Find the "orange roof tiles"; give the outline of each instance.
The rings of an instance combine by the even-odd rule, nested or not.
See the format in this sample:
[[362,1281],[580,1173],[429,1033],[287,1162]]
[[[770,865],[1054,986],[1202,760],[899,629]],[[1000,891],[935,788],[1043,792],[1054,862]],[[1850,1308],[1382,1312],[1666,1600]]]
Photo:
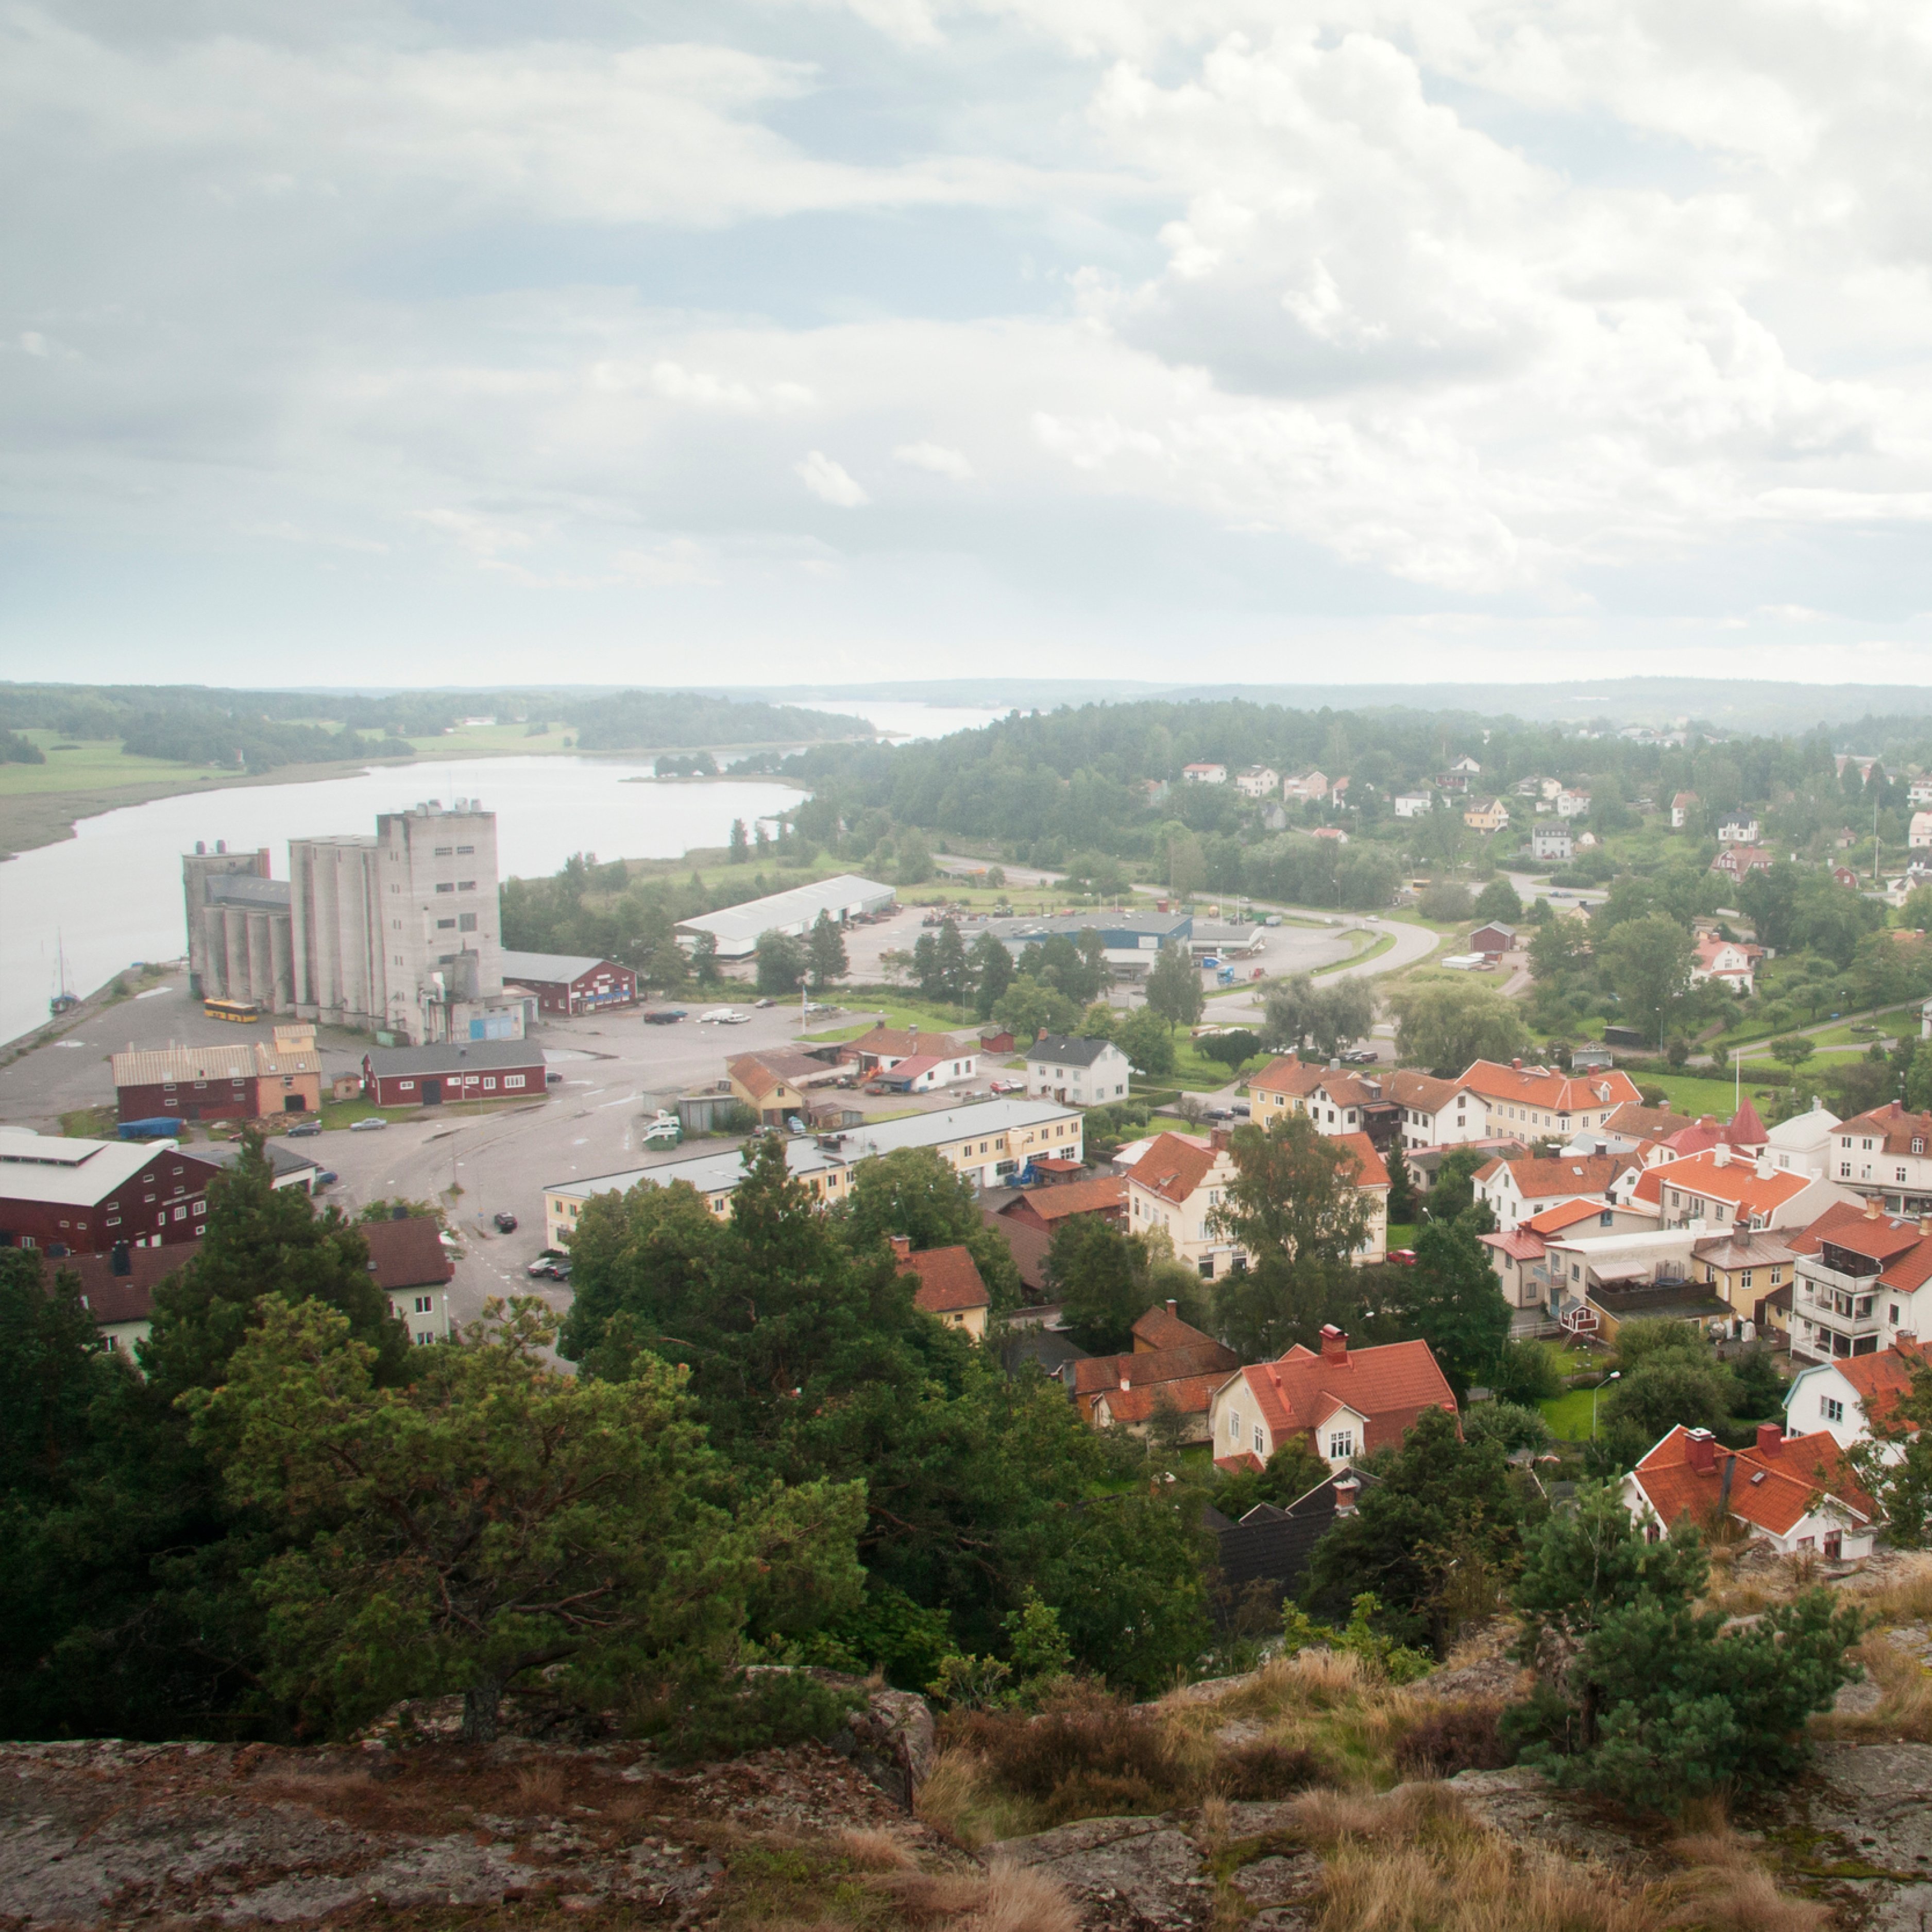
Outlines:
[[1894,1155],[1932,1149],[1932,1112],[1916,1114],[1908,1112],[1896,1100],[1887,1106],[1841,1122],[1832,1132],[1840,1137],[1881,1138],[1884,1152]]
[[1641,1094],[1627,1075],[1612,1069],[1577,1076],[1545,1067],[1508,1066],[1480,1060],[1467,1069],[1458,1082],[1492,1101],[1520,1102],[1560,1114],[1590,1112],[1641,1100]]
[[1201,1184],[1215,1164],[1218,1152],[1211,1144],[1202,1148],[1190,1138],[1165,1131],[1157,1136],[1126,1178],[1175,1204],[1184,1204]]
[[1889,1288],[1910,1292],[1932,1278],[1932,1237],[1922,1233],[1918,1220],[1870,1214],[1862,1203],[1836,1204],[1799,1232],[1784,1236],[1787,1244],[1796,1255],[1817,1255],[1826,1243],[1882,1264],[1876,1280]]
[[1634,1139],[1664,1141],[1693,1124],[1688,1117],[1672,1110],[1648,1108],[1638,1102],[1630,1102],[1617,1107],[1604,1124],[1606,1131]]
[[1118,1210],[1124,1205],[1126,1197],[1126,1177],[1109,1174],[1028,1190],[1002,1211],[1006,1212],[1023,1204],[1042,1220],[1051,1222],[1074,1215]]
[[921,1285],[914,1292],[914,1305],[925,1312],[938,1314],[989,1306],[991,1298],[968,1248],[958,1245],[916,1252],[899,1258],[898,1272],[917,1274]]
[[1595,1220],[1604,1213],[1606,1202],[1600,1198],[1592,1200],[1574,1199],[1562,1202],[1526,1219],[1520,1227],[1541,1236],[1555,1235],[1585,1220]]
[[1318,1354],[1298,1344],[1276,1361],[1244,1367],[1240,1372],[1276,1441],[1317,1427],[1341,1406],[1352,1409],[1365,1419],[1364,1453],[1400,1442],[1403,1433],[1425,1409],[1435,1406],[1456,1414],[1456,1400],[1427,1342],[1418,1340]]
[[1382,1156],[1365,1133],[1358,1132],[1329,1136],[1336,1144],[1347,1148],[1356,1155],[1358,1164],[1352,1184],[1358,1188],[1386,1188],[1390,1185],[1390,1177]]
[[1380,1082],[1366,1079],[1349,1070],[1331,1067],[1320,1061],[1304,1061],[1293,1054],[1278,1059],[1249,1079],[1250,1093],[1306,1098],[1320,1088],[1338,1106],[1359,1107],[1376,1104],[1384,1099]]
[[1226,1383],[1226,1372],[1217,1370],[1202,1375],[1174,1379],[1154,1384],[1133,1384],[1124,1390],[1118,1387],[1100,1391],[1084,1403],[1091,1419],[1092,1408],[1103,1401],[1113,1421],[1132,1425],[1149,1420],[1163,1408],[1171,1408],[1182,1414],[1206,1414],[1215,1393]]
[[1438,1112],[1452,1102],[1458,1094],[1468,1090],[1462,1082],[1440,1078],[1410,1070],[1397,1070],[1384,1076],[1382,1083],[1387,1096],[1400,1106],[1432,1113]]
[[1813,1184],[1810,1175],[1781,1170],[1761,1176],[1753,1162],[1732,1159],[1720,1166],[1715,1148],[1648,1169],[1636,1186],[1633,1199],[1647,1205],[1660,1206],[1664,1187],[1732,1205],[1736,1210],[1755,1215],[1770,1214]]
[[1834,1359],[1829,1366],[1837,1370],[1857,1392],[1868,1422],[1881,1420],[1912,1388],[1913,1366],[1932,1366],[1932,1354],[1916,1342],[1901,1340],[1887,1349],[1868,1355]]
[[1180,1319],[1171,1305],[1151,1306],[1133,1323],[1131,1333],[1143,1352],[1180,1347],[1213,1341],[1214,1338]]
[[1498,1156],[1477,1171],[1474,1178],[1486,1184],[1497,1178],[1502,1170],[1507,1168],[1519,1194],[1526,1200],[1579,1196],[1588,1192],[1604,1193],[1623,1172],[1640,1164],[1631,1155],[1590,1155],[1540,1158],[1526,1156],[1511,1160]]
[[1074,1364],[1074,1388],[1076,1396],[1085,1398],[1118,1390],[1124,1381],[1132,1387],[1148,1387],[1212,1372],[1218,1386],[1239,1364],[1239,1356],[1209,1336],[1196,1342],[1171,1347],[1086,1358]]
[[[1736,1452],[1728,1501],[1728,1513],[1774,1534],[1784,1536],[1809,1514],[1820,1494],[1831,1496],[1867,1523],[1874,1520],[1877,1506],[1858,1483],[1851,1465],[1828,1431],[1787,1437],[1766,1448],[1751,1447]],[[1690,1432],[1681,1426],[1671,1430],[1637,1465],[1634,1474],[1660,1520],[1669,1528],[1685,1516],[1699,1526],[1715,1515],[1724,1498],[1724,1468],[1733,1452],[1712,1444],[1712,1467],[1700,1470],[1690,1460],[1696,1448]]]

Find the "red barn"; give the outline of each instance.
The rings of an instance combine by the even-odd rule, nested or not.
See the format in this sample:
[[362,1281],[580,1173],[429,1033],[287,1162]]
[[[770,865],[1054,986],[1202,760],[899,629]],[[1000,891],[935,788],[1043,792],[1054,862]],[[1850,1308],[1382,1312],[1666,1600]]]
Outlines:
[[614,962],[588,956],[554,955],[505,950],[502,956],[503,979],[536,995],[540,1012],[568,1016],[606,1007],[634,1004],[637,998],[636,976],[632,970]]
[[173,1142],[130,1142],[39,1136],[22,1129],[0,1127],[0,1245],[40,1248],[52,1253],[90,1254],[107,1252],[119,1242],[150,1247],[194,1240],[205,1227],[206,1187],[221,1170],[212,1163],[183,1152]]
[[546,1066],[541,1049],[527,1041],[474,1041],[370,1050],[364,1057],[364,1094],[380,1107],[430,1106],[463,1100],[518,1101],[543,1098],[546,1090]]

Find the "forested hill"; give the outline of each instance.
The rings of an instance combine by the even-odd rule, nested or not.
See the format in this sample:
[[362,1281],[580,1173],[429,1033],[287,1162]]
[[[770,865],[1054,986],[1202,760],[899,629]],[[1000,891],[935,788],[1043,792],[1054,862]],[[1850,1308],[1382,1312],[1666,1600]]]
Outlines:
[[556,700],[555,711],[577,724],[579,747],[598,750],[820,742],[831,739],[871,738],[872,726],[862,718],[757,701],[740,701],[695,692],[630,691],[586,700],[580,695],[566,694]]

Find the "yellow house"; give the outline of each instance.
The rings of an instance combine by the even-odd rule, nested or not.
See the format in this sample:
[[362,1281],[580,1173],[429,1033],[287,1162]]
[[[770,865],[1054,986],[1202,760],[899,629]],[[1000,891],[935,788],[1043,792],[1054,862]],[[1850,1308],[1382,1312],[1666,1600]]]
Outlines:
[[1462,814],[1466,825],[1480,832],[1492,832],[1506,828],[1510,821],[1508,809],[1499,798],[1472,800]]
[[976,1341],[985,1337],[991,1299],[969,1249],[961,1244],[913,1252],[908,1237],[896,1236],[891,1238],[900,1274],[916,1275],[920,1284],[914,1294],[915,1306],[939,1319],[943,1326],[960,1329]]

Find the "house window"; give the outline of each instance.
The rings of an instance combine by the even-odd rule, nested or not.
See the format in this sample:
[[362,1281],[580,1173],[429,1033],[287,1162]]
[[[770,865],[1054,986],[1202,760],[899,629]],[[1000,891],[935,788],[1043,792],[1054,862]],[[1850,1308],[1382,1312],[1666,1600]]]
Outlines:
[[1888,1305],[1888,1318],[1890,1324],[1894,1327],[1899,1325],[1900,1316],[1898,1304],[1892,1304]]
[[453,918],[439,919],[436,923],[438,931],[455,929],[456,920]]
[[446,846],[434,848],[434,856],[446,856],[453,855],[453,848]]
[[411,1091],[414,1090],[415,1082],[412,1080],[405,1079],[399,1081],[398,1084],[400,1090],[405,1091]]
[[525,1086],[526,1077],[522,1075],[509,1075],[504,1077],[503,1084],[506,1089],[520,1089]]
[[485,1090],[494,1090],[497,1084],[494,1077],[485,1077],[483,1081],[483,1087]]
[[1252,1436],[1253,1450],[1257,1456],[1265,1458],[1265,1438],[1263,1426],[1258,1424],[1254,1427]]
[[1352,1457],[1354,1450],[1354,1438],[1352,1429],[1340,1429],[1330,1432],[1328,1443],[1328,1456],[1330,1461]]
[[1841,1423],[1845,1412],[1842,1400],[1828,1396],[1820,1397],[1820,1412],[1821,1420],[1827,1423]]
[[1841,1162],[1840,1168],[1841,1178],[1849,1179],[1852,1174],[1852,1164],[1848,1162]]
[[416,1346],[433,1346],[436,1338],[432,1332],[424,1330],[416,1334],[414,1339]]
[[433,1310],[433,1298],[429,1296],[416,1296],[415,1299],[415,1310],[420,1314],[430,1313]]
[[475,850],[474,845],[458,845],[456,849],[458,855],[461,856],[473,855]]
[[458,888],[459,892],[473,892],[476,888],[476,881],[473,880],[459,882]]
[[1240,1438],[1240,1418],[1238,1411],[1231,1410],[1228,1414],[1228,1438],[1231,1443],[1238,1443]]
[[438,894],[451,894],[454,892],[455,887],[452,882],[442,882],[434,884],[434,892]]

